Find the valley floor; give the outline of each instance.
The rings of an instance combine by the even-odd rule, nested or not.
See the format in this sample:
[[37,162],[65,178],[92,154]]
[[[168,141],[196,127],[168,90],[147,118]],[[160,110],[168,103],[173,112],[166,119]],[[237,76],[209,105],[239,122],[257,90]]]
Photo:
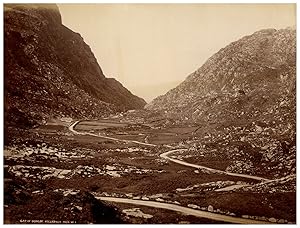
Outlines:
[[[56,120],[31,130],[10,129],[7,137],[9,142],[4,151],[5,197],[4,203],[5,223],[148,223],[153,224],[162,223],[173,224],[198,223],[296,223],[296,174],[287,169],[276,172],[276,166],[265,167],[259,161],[254,168],[240,165],[248,163],[247,157],[235,150],[237,159],[228,158],[229,155],[222,151],[217,155],[216,146],[204,139],[194,135],[195,126],[191,126],[167,128],[116,120],[73,121],[68,122]],[[194,146],[201,143],[201,149]],[[292,163],[290,170],[294,168]]]

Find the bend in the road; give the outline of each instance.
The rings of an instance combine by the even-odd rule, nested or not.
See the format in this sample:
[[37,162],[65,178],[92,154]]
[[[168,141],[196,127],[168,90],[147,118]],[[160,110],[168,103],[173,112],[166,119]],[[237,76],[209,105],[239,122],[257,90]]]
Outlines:
[[[172,204],[150,201],[137,200],[121,198],[111,197],[95,197],[101,200],[119,203],[125,203],[152,207],[171,210],[199,217],[206,218],[214,220],[228,222],[232,223],[249,224],[258,224],[269,223],[267,222],[254,220],[218,214],[210,212],[202,211],[189,208]],[[185,149],[175,149],[170,146],[166,146],[173,149],[169,151],[161,154],[160,153],[160,157],[168,160],[178,164],[199,169],[204,169],[212,172],[217,173],[233,176],[241,177],[251,179],[263,181],[271,181],[268,179],[264,178],[250,175],[233,173],[215,169],[186,162],[177,159],[171,158],[167,156],[178,151],[187,150]],[[155,147],[158,145],[147,143],[143,143],[138,141],[124,140],[95,134],[87,132],[79,132],[73,129],[80,121],[76,121],[69,126],[69,130],[75,134],[84,135],[90,135],[96,137],[103,138],[115,141],[128,142]]]
[[262,181],[269,181],[269,179],[263,178],[261,177],[244,174],[233,173],[215,169],[203,166],[190,163],[183,161],[177,159],[171,158],[167,155],[180,151],[188,150],[186,149],[176,149],[174,150],[173,150],[160,154],[161,157],[171,161],[178,164],[199,169],[203,169],[207,170],[211,172],[228,175],[251,179]]
[[109,197],[99,197],[95,196],[95,198],[105,201],[130,204],[139,205],[157,208],[170,210],[198,217],[210,219],[218,221],[229,222],[229,223],[248,224],[271,224],[268,222],[255,220],[225,215],[210,212],[193,209],[173,204],[152,201],[138,200],[129,199],[125,198]]
[[[271,181],[268,179],[256,176],[244,174],[234,173],[215,169],[195,164],[190,163],[176,159],[172,158],[167,155],[169,155],[176,152],[185,150],[187,149],[174,149],[161,154],[160,153],[160,157],[161,157],[168,160],[178,164],[199,169],[204,169],[211,172],[227,175],[239,177],[256,180],[263,181]],[[69,130],[74,133],[76,134],[85,135],[91,135],[91,136],[103,138],[115,141],[128,142],[154,147],[158,146],[157,145],[149,143],[145,143],[133,140],[124,140],[106,136],[99,135],[87,132],[79,132],[75,130],[74,131],[74,127],[81,121],[77,121],[75,122],[69,126]],[[173,147],[166,145],[166,147],[170,148],[174,148]]]
[[75,130],[74,131],[74,127],[81,121],[77,121],[75,122],[69,126],[69,130],[74,133],[76,134],[83,135],[88,135],[101,138],[108,139],[114,141],[118,141],[128,143],[133,143],[141,145],[156,147],[157,145],[149,143],[145,143],[133,140],[127,140],[114,138],[106,136],[100,135],[95,134],[87,132],[79,132]]

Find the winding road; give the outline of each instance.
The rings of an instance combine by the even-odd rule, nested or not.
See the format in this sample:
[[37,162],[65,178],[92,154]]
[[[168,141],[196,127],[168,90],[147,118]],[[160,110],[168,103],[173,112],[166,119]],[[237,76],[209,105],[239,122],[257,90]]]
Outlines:
[[[173,150],[168,151],[164,153],[160,154],[160,157],[173,162],[184,166],[191,167],[198,169],[204,169],[213,173],[215,173],[233,176],[262,181],[271,181],[268,179],[260,177],[244,174],[233,173],[215,169],[203,166],[190,163],[184,161],[169,157],[168,155],[172,154],[173,153],[188,150],[186,149],[175,149],[171,146],[167,145],[164,146]],[[75,134],[84,135],[88,135],[101,138],[117,141],[129,143],[133,143],[146,146],[156,147],[157,145],[149,143],[145,143],[137,141],[131,140],[127,140],[119,139],[111,137],[95,134],[87,132],[79,132],[75,130],[74,131],[74,127],[81,121],[77,121],[75,122],[69,126],[69,130]]]
[[101,138],[108,139],[114,141],[124,142],[129,143],[133,143],[146,146],[156,147],[158,145],[147,143],[145,143],[133,140],[126,140],[114,138],[106,136],[100,135],[95,134],[87,132],[79,132],[75,130],[74,131],[74,127],[81,121],[76,121],[68,127],[69,130],[75,134],[82,135],[88,135]]
[[199,169],[204,169],[213,173],[215,173],[227,175],[251,179],[262,181],[269,181],[269,179],[263,178],[261,177],[244,174],[233,173],[215,169],[203,166],[190,163],[176,159],[168,157],[168,155],[169,155],[176,152],[188,150],[186,149],[174,149],[176,150],[171,150],[167,152],[160,154],[160,157],[164,158],[178,164]]
[[[181,206],[175,204],[158,202],[154,201],[138,200],[116,197],[104,197],[94,196],[97,198],[104,201],[140,205],[158,208],[170,210],[180,212],[185,214],[192,215],[197,217],[206,218],[219,221],[242,224],[264,224],[269,222],[255,220],[219,214],[211,212],[203,211]],[[269,181],[271,180],[260,177],[242,174],[233,173],[215,169],[186,162],[176,159],[167,156],[173,153],[186,150],[187,149],[175,149],[167,144],[165,147],[172,148],[170,151],[160,154],[160,157],[181,165],[195,168],[200,169],[204,169],[211,172],[216,173],[227,175],[240,177],[257,180],[264,181]],[[112,137],[104,136],[87,132],[78,132],[73,128],[81,121],[76,121],[69,126],[69,130],[75,134],[82,135],[88,135],[92,136],[111,140],[115,141],[135,143],[141,145],[156,147],[157,145],[149,143],[145,143],[137,141],[117,139]]]
[[170,210],[183,213],[188,215],[192,215],[198,217],[210,219],[218,221],[229,222],[229,223],[248,224],[269,224],[269,222],[253,220],[251,219],[242,218],[219,214],[210,212],[193,209],[173,204],[152,201],[138,200],[129,199],[125,198],[107,197],[98,197],[96,196],[97,199],[105,201],[138,205]]

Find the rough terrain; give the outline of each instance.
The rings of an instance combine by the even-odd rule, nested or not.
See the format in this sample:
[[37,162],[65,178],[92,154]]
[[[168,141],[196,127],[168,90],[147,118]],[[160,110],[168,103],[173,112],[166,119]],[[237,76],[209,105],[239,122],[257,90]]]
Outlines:
[[105,77],[93,54],[80,35],[62,25],[59,11],[55,5],[30,5],[6,4],[4,14],[5,65],[4,198],[4,223],[58,223],[62,224],[119,223],[153,224],[226,223],[263,223],[296,224],[296,216],[296,34],[293,28],[277,30],[269,29],[259,31],[230,44],[211,57],[205,64],[192,74],[180,85],[141,109],[146,104],[143,100],[133,95],[118,82]]
[[[159,130],[150,125],[141,125],[137,126],[132,123],[106,119],[97,121],[67,122],[57,120],[25,133],[19,132],[18,140],[10,139],[10,144],[5,147],[5,178],[6,188],[5,208],[6,218],[14,218],[8,222],[19,223],[28,223],[46,218],[50,221],[51,216],[50,212],[52,207],[41,198],[56,198],[65,203],[63,197],[70,195],[89,194],[99,200],[99,204],[108,206],[112,203],[115,209],[109,213],[113,219],[108,221],[91,216],[95,213],[81,195],[76,198],[81,201],[68,200],[60,214],[64,219],[53,216],[53,222],[76,223],[217,223],[295,223],[295,176],[281,179],[271,178],[261,175],[266,179],[260,180],[249,177],[227,175],[223,172],[216,172],[209,169],[216,163],[207,161],[204,168],[199,168],[178,164],[159,155],[176,148],[180,148],[182,137],[187,137],[180,133],[180,129],[165,128]],[[180,212],[171,212],[164,204],[177,205],[184,208],[184,212],[190,211],[188,218]],[[146,136],[164,133],[167,137],[159,140],[149,137],[148,145],[144,145]],[[41,207],[49,207],[42,218],[37,209],[36,202],[40,202]],[[174,153],[167,156],[182,160],[181,154]],[[76,217],[76,208],[80,211],[86,211],[82,217]],[[169,214],[173,218],[174,213],[178,213],[174,220],[167,219]],[[173,142],[167,138],[171,133]],[[95,130],[101,126],[103,130]],[[232,185],[233,189],[225,189]],[[164,213],[163,218],[159,213]]]
[[94,118],[119,111],[142,108],[146,104],[144,100],[134,95],[113,78],[106,78],[90,48],[79,34],[70,30],[62,24],[61,17],[57,6],[50,4],[4,4],[4,45],[5,103],[5,120],[7,126],[30,127],[43,123],[50,118],[63,117]]

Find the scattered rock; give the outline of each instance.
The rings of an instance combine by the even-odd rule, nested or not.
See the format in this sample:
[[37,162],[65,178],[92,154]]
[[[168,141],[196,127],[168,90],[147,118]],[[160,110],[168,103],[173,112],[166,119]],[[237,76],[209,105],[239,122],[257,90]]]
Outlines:
[[268,221],[274,223],[278,222],[277,221],[276,219],[272,217],[273,218],[269,218]]
[[143,213],[140,208],[131,208],[129,209],[124,209],[122,212],[129,216],[138,217],[144,218],[148,219],[153,217],[153,215]]

